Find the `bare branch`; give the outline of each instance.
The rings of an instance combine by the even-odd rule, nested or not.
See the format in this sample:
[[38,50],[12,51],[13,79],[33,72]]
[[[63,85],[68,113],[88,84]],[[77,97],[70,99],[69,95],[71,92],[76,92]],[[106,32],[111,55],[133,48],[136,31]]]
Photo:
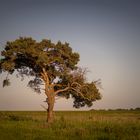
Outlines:
[[40,106],[42,107],[46,110],[48,109],[43,105]]
[[101,82],[101,79],[97,79],[99,80],[93,81],[93,82],[95,85],[101,89],[103,89]]

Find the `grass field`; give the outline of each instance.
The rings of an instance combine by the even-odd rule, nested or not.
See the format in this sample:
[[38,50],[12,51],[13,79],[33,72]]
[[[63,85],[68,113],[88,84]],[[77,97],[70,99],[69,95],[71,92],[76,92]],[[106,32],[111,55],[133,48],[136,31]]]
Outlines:
[[78,112],[80,111],[75,112],[69,111],[64,112],[60,111],[61,112],[55,112],[55,122],[51,125],[46,125],[45,120],[46,122],[46,112],[7,112],[1,111],[0,114],[0,140],[140,140],[140,112],[138,111],[82,111]]

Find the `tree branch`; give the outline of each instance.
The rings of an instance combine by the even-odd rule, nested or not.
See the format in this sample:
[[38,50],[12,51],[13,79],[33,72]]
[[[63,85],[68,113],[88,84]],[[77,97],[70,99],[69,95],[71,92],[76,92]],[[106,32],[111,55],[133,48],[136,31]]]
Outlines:
[[[63,89],[57,90],[55,93],[56,96],[58,93],[66,91],[70,89],[71,90],[75,91],[75,94],[78,96],[80,96],[84,99],[91,100],[89,98],[85,97],[81,91],[79,90],[83,87],[87,87],[85,86],[90,87],[87,85],[83,85],[83,86],[76,82],[73,82],[70,87],[70,85],[67,85],[69,86]],[[77,89],[71,86],[75,86],[73,85],[77,85],[79,87]],[[62,86],[60,85],[58,84],[58,86]],[[57,84],[56,85],[57,87]]]
[[41,69],[44,71],[41,73],[43,80],[47,83],[45,84],[49,85],[49,78],[46,70],[44,69],[46,68]]
[[67,87],[66,88],[55,91],[55,95],[56,95],[61,92],[67,91],[70,87],[69,86]]
[[87,84],[83,85],[80,84],[76,82],[74,82],[70,85],[72,86],[75,85],[79,86],[77,87],[80,88],[80,89],[84,87],[88,87],[89,89],[89,86]]
[[83,95],[83,93],[72,87],[70,88],[75,91],[77,94],[76,94],[78,97],[78,93],[82,98],[89,100],[89,98],[88,98]]
[[42,107],[46,110],[48,109],[43,105],[40,106]]
[[80,96],[84,99],[86,99],[90,101],[90,99],[84,96],[82,92],[81,93],[80,89],[77,89],[73,87],[72,86],[73,85],[75,84],[78,85],[80,88],[88,85],[81,86],[79,83],[75,82],[71,84],[71,85],[71,88],[69,84],[68,86],[69,87],[67,87],[63,89],[57,90],[55,93],[56,96],[58,93],[66,91],[70,89],[76,92],[74,93],[78,96]]
[[58,87],[62,87],[62,85],[60,84],[53,84],[53,87],[57,86]]
[[73,82],[71,85],[71,86],[76,85],[80,87],[82,86],[78,83],[77,82]]

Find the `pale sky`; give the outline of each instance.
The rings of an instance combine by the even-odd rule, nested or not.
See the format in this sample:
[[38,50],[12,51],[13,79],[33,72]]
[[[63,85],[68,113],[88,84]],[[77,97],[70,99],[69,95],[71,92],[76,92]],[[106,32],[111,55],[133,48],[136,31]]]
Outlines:
[[[91,108],[82,108],[85,109],[89,109],[93,108],[97,109],[120,108],[131,108],[140,107],[140,0],[70,0],[20,0],[0,0],[0,52],[6,41],[17,39],[20,36],[32,37],[38,41],[45,38],[50,39],[54,42],[60,41],[69,43],[73,50],[80,54],[80,61],[79,66],[86,67],[91,71],[87,75],[89,81],[94,80],[101,79],[103,89],[101,93],[103,97],[101,101],[96,101]],[[0,74],[0,110],[43,110],[40,104],[45,105],[43,102],[46,98],[44,94],[39,95],[33,92],[31,89],[27,88],[27,78],[22,82],[13,75],[11,78],[11,87],[2,88],[2,82],[6,75],[7,74]],[[56,101],[55,106],[55,110],[73,110],[72,100],[61,99]]]

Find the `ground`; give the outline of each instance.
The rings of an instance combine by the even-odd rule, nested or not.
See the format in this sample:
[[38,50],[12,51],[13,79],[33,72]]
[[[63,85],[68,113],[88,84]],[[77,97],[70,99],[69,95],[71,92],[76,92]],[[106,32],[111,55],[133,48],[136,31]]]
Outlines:
[[9,112],[1,111],[0,114],[0,140],[57,140],[112,140],[139,140],[140,138],[140,111],[62,111],[64,112],[60,111],[55,112],[55,120],[53,124],[49,125],[46,124],[46,112],[40,112],[28,111],[20,112],[22,111],[16,112]]

